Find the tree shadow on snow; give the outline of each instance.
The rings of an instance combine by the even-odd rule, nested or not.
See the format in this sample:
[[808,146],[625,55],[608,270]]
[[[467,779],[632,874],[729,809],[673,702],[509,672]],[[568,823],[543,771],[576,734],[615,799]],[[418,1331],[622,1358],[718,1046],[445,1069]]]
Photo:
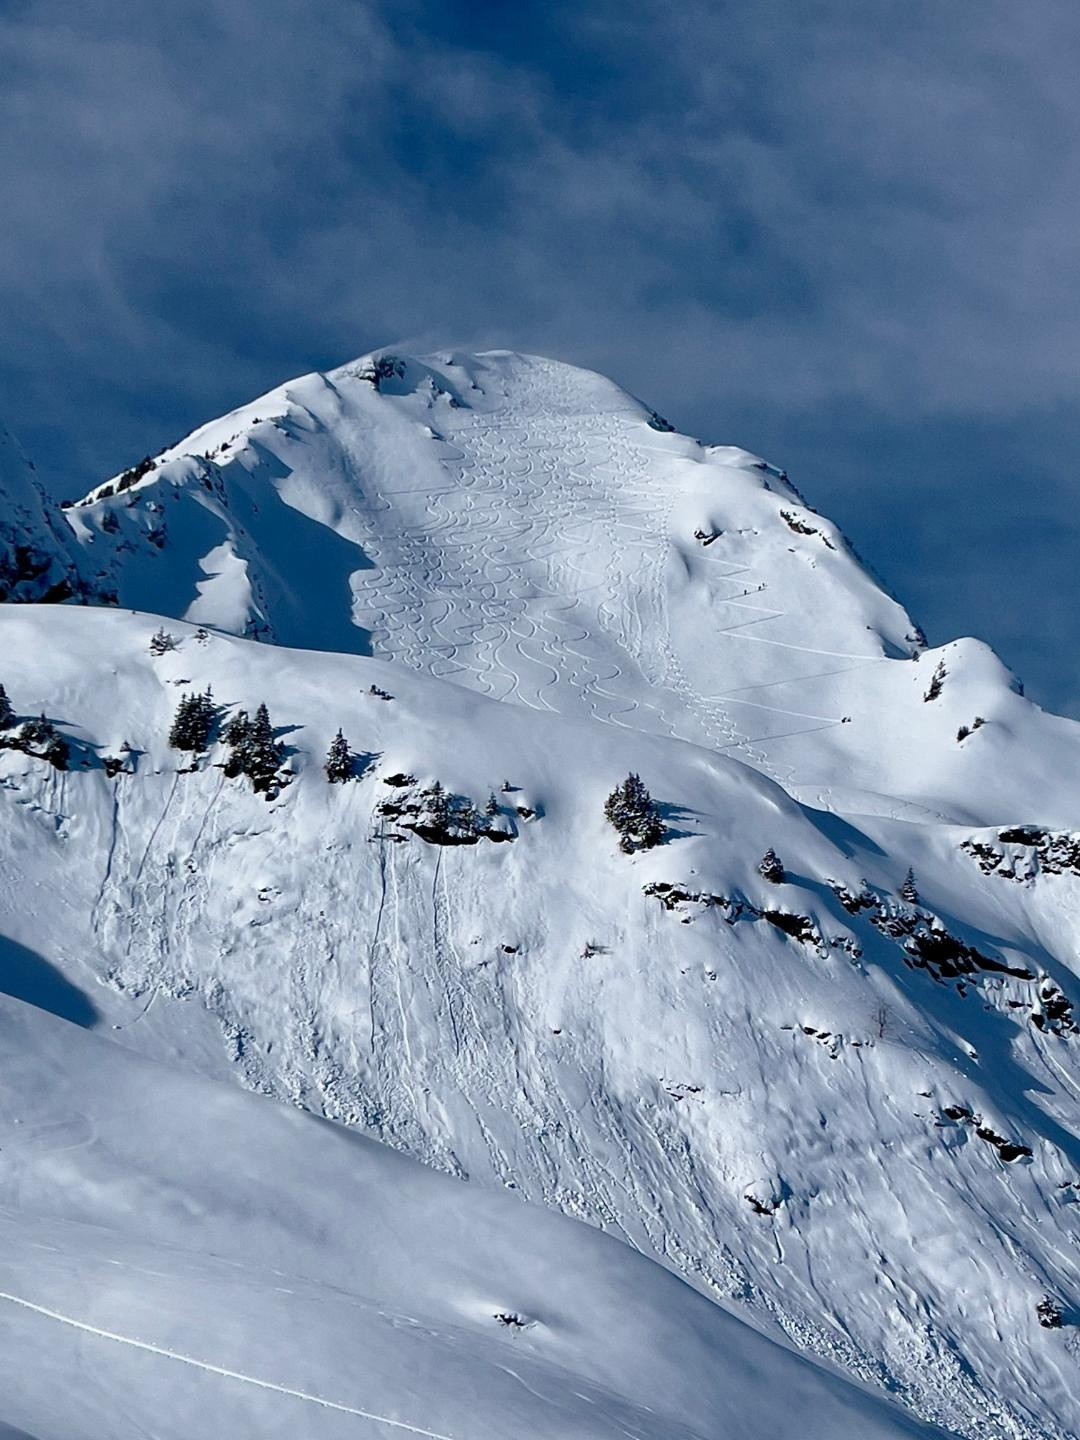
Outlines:
[[800,806],[807,818],[848,859],[861,852],[884,857],[886,852],[865,833],[836,813],[822,810],[816,810],[808,806]]
[[684,838],[694,838],[700,835],[700,830],[684,828],[687,821],[692,823],[697,819],[698,813],[677,804],[658,802],[657,809],[664,824],[665,834],[660,843],[665,844]]
[[381,757],[381,753],[361,751],[350,751],[351,771],[350,778],[354,780],[362,779],[376,766]]
[[99,1013],[88,997],[68,980],[51,964],[36,953],[9,938],[0,936],[0,993],[21,1001],[85,1028],[92,1028],[99,1020]]

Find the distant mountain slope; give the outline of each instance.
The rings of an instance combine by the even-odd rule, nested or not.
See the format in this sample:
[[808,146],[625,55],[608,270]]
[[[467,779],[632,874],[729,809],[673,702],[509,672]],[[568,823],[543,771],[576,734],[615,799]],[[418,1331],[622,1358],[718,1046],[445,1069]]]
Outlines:
[[69,598],[79,592],[72,538],[62,518],[45,496],[37,480],[31,463],[12,435],[0,425],[0,601],[54,601]]
[[[115,478],[67,513],[94,582],[122,604],[293,646],[373,654],[514,704],[687,739],[747,761],[816,805],[848,812],[989,823],[1039,818],[1058,825],[1080,824],[1079,731],[1023,702],[1014,679],[984,646],[966,640],[926,653],[917,627],[866,573],[835,526],[810,509],[781,473],[749,453],[678,436],[645,406],[599,376],[535,357],[495,352],[414,359],[379,353],[332,372],[304,377],[201,429],[147,465]],[[1059,780],[1051,792],[1036,783],[1050,755]],[[987,768],[997,776],[992,791],[980,779]]]
[[[701,745],[496,700],[398,662],[273,648],[174,621],[152,654],[158,618],[77,607],[0,608],[1,675],[21,718],[45,710],[71,741],[67,772],[14,748],[0,751],[0,914],[6,987],[142,1052],[364,1128],[440,1168],[556,1206],[661,1257],[697,1285],[971,1440],[1063,1440],[1080,1429],[1074,1374],[1080,1290],[1075,1234],[1079,1190],[1076,929],[1080,835],[836,815],[800,805],[769,777]],[[165,742],[180,697],[210,687],[224,723],[265,699],[289,754],[269,798],[225,774],[221,740],[195,765]],[[69,1185],[88,1219],[115,1203],[138,1231],[146,1180],[116,1194],[91,1120],[43,1133],[41,1184],[12,1178],[11,1200],[64,1218]],[[206,1144],[230,1157],[206,1204],[177,1194],[167,1212],[179,1244],[202,1226],[209,1252],[230,1255],[213,1230],[222,1207],[248,1220],[247,1176],[263,1142],[230,1142],[208,1125]],[[670,834],[655,851],[625,856],[602,815],[605,794],[634,769],[661,803]],[[473,843],[434,843],[424,792],[434,781],[494,812]],[[147,1081],[147,1105],[161,1114],[161,1146],[205,1155],[168,1117],[200,1107]],[[631,1435],[725,1434],[704,1409],[679,1408],[671,1421],[628,1420]],[[330,787],[319,766],[338,725],[359,754],[354,781]],[[117,1311],[102,1303],[92,1323],[160,1341],[121,1283]],[[872,1434],[867,1425],[795,1403],[789,1409],[806,1434]],[[709,1405],[716,1361],[684,1346],[687,1405]],[[271,1379],[250,1314],[236,1332],[233,1368]],[[42,1304],[83,1318],[88,1294],[54,1277]],[[71,1076],[62,1041],[44,1055],[58,1085],[83,1087],[74,1040]],[[338,1264],[334,1226],[295,1219]],[[195,1324],[184,1319],[168,1346],[201,1357]],[[1049,1296],[1067,1323],[1044,1329],[1036,1309]],[[785,866],[782,884],[758,873],[769,847]],[[319,1172],[298,1157],[298,1185],[320,1192]],[[36,1085],[8,1070],[10,1095],[31,1097]],[[216,1273],[199,1271],[200,1297],[220,1290]],[[254,1311],[279,1303],[253,1279]],[[304,1371],[298,1389],[346,1374]],[[1029,814],[1051,801],[1045,785],[1032,793]],[[764,1408],[761,1435],[785,1432]],[[996,783],[991,761],[976,777],[987,791]]]

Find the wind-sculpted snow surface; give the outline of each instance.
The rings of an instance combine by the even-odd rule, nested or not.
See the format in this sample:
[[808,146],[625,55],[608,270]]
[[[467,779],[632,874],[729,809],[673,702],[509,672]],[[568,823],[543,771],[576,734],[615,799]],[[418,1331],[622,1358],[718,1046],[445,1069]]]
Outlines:
[[[0,609],[2,679],[20,716],[45,710],[72,742],[66,773],[16,749],[0,750],[0,929],[29,967],[36,959],[46,1006],[57,976],[84,995],[85,1046],[123,1046],[361,1128],[486,1193],[500,1185],[581,1218],[665,1262],[701,1290],[957,1434],[1004,1440],[1064,1439],[1080,1428],[1075,1386],[1080,1289],[1075,1236],[1078,1197],[1075,874],[1066,793],[1037,788],[995,828],[878,815],[849,816],[802,806],[776,781],[728,752],[573,712],[565,716],[430,675],[424,665],[277,648],[166,620],[172,643],[152,645],[159,618],[89,609],[22,606]],[[153,1265],[170,1300],[153,1327],[119,1272],[101,1303],[98,1264],[145,1265],[98,1242],[42,1240],[95,1258],[76,1285],[31,1267],[2,1280],[0,1291],[43,1309],[19,1315],[22,1344],[103,1345],[123,1387],[163,1366],[183,1393],[198,1375],[245,1391],[235,1404],[304,1407],[296,1392],[352,1407],[307,1422],[322,1436],[370,1411],[460,1439],[490,1433],[446,1408],[412,1407],[331,1346],[324,1366],[305,1350],[286,1373],[252,1326],[226,1320],[233,1291],[208,1255],[230,1256],[221,1209],[250,1225],[245,1175],[264,1142],[222,1138],[200,1113],[210,1103],[137,1081],[164,1119],[155,1151],[187,1155],[193,1125],[240,1170],[173,1193],[160,1228],[140,1230],[146,1176],[115,1194],[92,1120],[60,1101],[56,1129],[27,1130],[44,1157],[34,1186],[12,1173],[10,1204],[120,1230],[116,1204],[138,1238],[201,1250],[181,1293],[169,1255]],[[278,783],[264,795],[224,773],[221,740],[195,762],[164,743],[180,696],[211,686],[220,721],[267,701],[285,753]],[[642,1391],[587,1371],[631,1408],[610,1423],[641,1437],[784,1434],[775,1410],[760,1410],[760,1431],[710,1389],[729,1341],[711,1336],[679,1372],[699,1408],[664,1411]],[[330,1194],[338,1221],[292,1214],[297,1241],[268,1238],[257,1259],[300,1245],[302,1258],[277,1267],[333,1285],[354,1231],[345,1178],[330,1185],[298,1150],[296,1204]],[[404,803],[438,779],[450,796],[493,802],[501,843],[428,844]],[[668,837],[657,849],[627,857],[603,818],[604,796],[634,770],[659,802]],[[1004,686],[1017,756],[1038,736],[1058,774],[1076,773],[1077,727],[1050,720]],[[999,751],[971,749],[927,782],[976,813],[993,789]],[[538,1422],[511,1409],[502,1388],[491,1403],[506,1433],[604,1436],[603,1405]],[[798,1399],[787,1408],[809,1435],[872,1434],[877,1419],[834,1417]],[[540,1311],[535,1298],[492,1289],[483,1314],[502,1312],[505,1345]],[[358,754],[354,780],[329,786],[320,764],[339,725]],[[946,658],[957,706],[984,699],[979,675]],[[334,1298],[319,1292],[312,1336],[345,1329]],[[277,1317],[274,1284],[248,1279],[257,1309]],[[87,1176],[78,1214],[64,1208],[72,1165]],[[525,1391],[566,1393],[510,1364]],[[758,873],[767,849],[783,862],[782,884]],[[1036,1308],[1049,1297],[1064,1323],[1046,1329]],[[427,1332],[428,1307],[393,1303]],[[632,1346],[617,1362],[624,1380],[639,1364]],[[11,1094],[33,1095],[36,1081],[15,1078]],[[963,746],[994,736],[991,718]],[[75,1321],[113,1336],[92,1342]],[[86,1080],[87,1096],[117,1087]]]

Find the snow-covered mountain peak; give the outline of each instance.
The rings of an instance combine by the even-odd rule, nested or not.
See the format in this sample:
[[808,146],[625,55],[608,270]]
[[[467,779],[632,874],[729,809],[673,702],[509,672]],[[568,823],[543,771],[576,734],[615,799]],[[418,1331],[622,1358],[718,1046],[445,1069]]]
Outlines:
[[[500,352],[413,357],[383,352],[282,385],[94,491],[67,515],[96,584],[118,603],[292,646],[376,655],[513,703],[689,740],[737,756],[824,807],[990,823],[1025,818],[1031,787],[1010,782],[1011,760],[990,793],[958,746],[962,728],[983,730],[967,749],[1008,758],[1019,734],[1029,756],[1056,725],[1017,697],[1014,679],[970,641],[930,653],[912,619],[865,571],[835,525],[810,508],[783,472],[737,447],[701,445],[600,375],[538,357]],[[1070,780],[1045,820],[1080,824],[1080,788]]]
[[[605,378],[529,355],[381,352],[283,385],[109,481],[65,513],[82,572],[112,607],[0,606],[0,677],[14,712],[0,720],[0,958],[12,993],[98,1032],[71,1054],[72,1085],[143,1086],[148,1056],[188,1072],[159,1093],[207,1096],[203,1081],[231,1081],[372,1134],[485,1192],[502,1187],[611,1231],[760,1325],[970,1440],[1067,1440],[1080,1426],[1075,1390],[1080,996],[1075,940],[1080,858],[1080,726],[1039,711],[988,647],[967,639],[932,648],[782,471],[745,451],[688,438]],[[156,1359],[200,1369],[200,1314],[223,1314],[223,1254],[279,1319],[292,1272],[266,1276],[267,1255],[294,1236],[304,1292],[319,1319],[296,1369],[273,1380],[261,1338],[242,1325],[218,1376],[305,1404],[340,1395],[350,1417],[454,1440],[507,1432],[589,1438],[777,1434],[775,1407],[732,1408],[726,1370],[685,1404],[658,1404],[694,1329],[720,1344],[703,1311],[663,1290],[673,1323],[639,1386],[640,1328],[611,1350],[575,1310],[538,1227],[525,1247],[562,1302],[512,1283],[504,1248],[465,1247],[465,1275],[438,1262],[422,1303],[352,1269],[352,1228],[328,1238],[327,1207],[257,1167],[235,1191],[186,1122],[156,1134],[142,1111],[133,1153],[116,1154],[125,1121],[106,1107],[77,1103],[49,1070],[63,1041],[0,1010],[35,1107],[31,1143],[20,1148],[23,1114],[0,1111],[0,1201],[16,1210],[26,1253],[0,1295],[45,1321],[127,1347],[148,1332]],[[149,1244],[171,1234],[182,1252],[157,1274],[155,1326],[138,1307],[143,1250],[111,1239],[71,1283],[62,1258],[87,1248],[47,1195],[56,1173],[110,1236],[136,1211]],[[463,1428],[454,1387],[406,1387],[401,1325],[417,1326],[423,1375],[443,1377],[446,1352],[502,1377]],[[334,1378],[355,1373],[331,1335],[343,1304],[356,1310],[396,1378],[366,1407]],[[329,1140],[223,1106],[240,1130],[324,1177]],[[647,849],[618,843],[619,794],[644,784],[655,801]],[[820,1434],[875,1433],[850,1397],[812,1413]],[[156,1160],[175,1132],[193,1157],[189,1184]],[[373,1162],[371,1212],[377,1249],[391,1167]],[[266,1199],[248,1243],[220,1211]],[[556,1361],[584,1408],[550,1411]],[[110,1264],[122,1303],[81,1304]],[[755,1347],[732,1340],[740,1375],[769,1374]],[[334,1168],[333,1205],[351,1206],[348,1175]],[[27,1198],[61,1226],[26,1228]],[[620,1364],[636,1378],[593,1402]],[[608,1271],[585,1245],[582,1283]],[[821,1394],[782,1366],[787,1394]],[[519,1340],[530,1366],[503,1363]]]

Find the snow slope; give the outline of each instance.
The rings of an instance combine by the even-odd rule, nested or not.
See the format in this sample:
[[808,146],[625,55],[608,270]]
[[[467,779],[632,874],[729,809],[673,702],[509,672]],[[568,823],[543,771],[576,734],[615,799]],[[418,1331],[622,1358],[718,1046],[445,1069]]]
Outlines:
[[[1058,825],[1080,824],[1080,770],[1063,763],[1052,794],[1038,782],[1048,751],[1075,758],[1075,729],[1021,700],[1016,681],[984,646],[969,640],[926,652],[917,626],[863,569],[836,527],[809,508],[780,471],[743,451],[676,435],[649,409],[600,376],[535,357],[495,352],[411,359],[378,353],[331,372],[304,377],[203,428],[162,454],[142,478],[109,481],[67,514],[95,583],[128,606],[301,647],[376,655],[511,703],[689,740],[745,760],[816,805],[843,811],[988,824],[1016,820],[1038,794],[1041,818]],[[939,663],[948,673],[939,699],[923,700]],[[961,746],[955,736],[979,716],[987,722]]]
[[547,1440],[715,1440],[765,1440],[786,1430],[791,1406],[798,1404],[812,1438],[855,1433],[878,1440],[925,1434],[888,1406],[775,1344],[705,1300],[660,1267],[596,1232],[508,1196],[449,1180],[372,1142],[298,1112],[141,1059],[121,1046],[15,1002],[0,1003],[4,1085],[0,1111],[0,1435],[49,1440],[193,1440],[197,1437],[426,1437],[430,1440],[500,1440],[508,1434]]
[[[923,1418],[968,1436],[1067,1436],[1077,1429],[1075,1329],[1041,1329],[1034,1308],[1049,1293],[1073,1316],[1080,1298],[1075,1239],[1080,1166],[1076,1135],[1077,1065],[1067,1006],[1080,988],[1073,945],[1078,874],[1054,873],[1051,853],[968,827],[867,816],[857,821],[801,806],[774,781],[735,759],[683,741],[503,703],[409,667],[368,658],[283,650],[174,622],[177,649],[152,656],[153,616],[27,605],[0,610],[4,681],[20,713],[47,709],[74,743],[69,774],[15,751],[0,754],[0,788],[8,821],[0,839],[0,933],[9,936],[20,992],[140,1051],[364,1128],[439,1169],[564,1209],[663,1259],[701,1289],[903,1401]],[[221,746],[186,774],[164,740],[180,694],[210,685],[225,714],[267,699],[290,753],[291,782],[269,801],[220,771]],[[495,788],[507,842],[431,846],[379,811],[402,771],[481,801]],[[628,858],[602,820],[603,795],[633,767],[663,803],[671,834],[658,850]],[[364,775],[343,787],[327,786],[319,762],[339,724],[364,759]],[[950,974],[939,950],[908,951],[903,924],[923,917],[912,932],[951,936],[979,952],[969,974]],[[755,867],[771,845],[787,866],[787,884],[769,885]],[[919,877],[920,904],[904,905],[897,892],[909,864]],[[127,740],[132,753],[113,779],[102,765]]]

